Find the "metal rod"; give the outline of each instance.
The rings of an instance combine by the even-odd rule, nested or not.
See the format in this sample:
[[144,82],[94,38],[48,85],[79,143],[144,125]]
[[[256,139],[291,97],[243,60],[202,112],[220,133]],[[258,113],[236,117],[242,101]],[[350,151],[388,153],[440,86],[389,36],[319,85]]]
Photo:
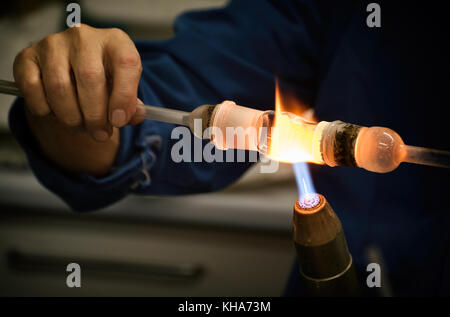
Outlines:
[[[143,117],[146,119],[159,121],[181,125],[189,126],[189,118],[190,112],[181,111],[177,110],[154,106],[146,105],[138,105],[144,107],[146,113],[142,114],[136,114],[136,116]],[[2,80],[0,78],[0,93],[22,97],[23,96],[16,84],[14,82]]]
[[0,80],[0,93],[18,96],[21,97],[23,96],[19,89],[14,82],[2,80]]
[[136,114],[136,116],[144,117],[145,119],[149,119],[159,121],[176,124],[180,125],[189,126],[189,122],[190,112],[181,111],[177,110],[159,107],[146,105],[139,105],[144,107],[146,113],[142,114]]

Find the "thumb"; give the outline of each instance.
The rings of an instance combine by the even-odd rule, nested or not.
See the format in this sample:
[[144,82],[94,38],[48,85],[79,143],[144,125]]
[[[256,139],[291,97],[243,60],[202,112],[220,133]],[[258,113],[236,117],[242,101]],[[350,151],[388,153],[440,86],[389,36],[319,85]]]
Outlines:
[[137,125],[143,122],[145,118],[144,119],[145,111],[144,104],[138,97],[137,99],[136,112],[129,122],[130,125]]

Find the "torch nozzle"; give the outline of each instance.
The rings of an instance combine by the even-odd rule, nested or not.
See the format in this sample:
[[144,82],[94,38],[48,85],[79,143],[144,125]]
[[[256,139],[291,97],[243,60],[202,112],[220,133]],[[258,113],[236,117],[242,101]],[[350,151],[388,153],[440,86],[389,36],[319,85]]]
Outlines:
[[351,255],[349,251],[341,223],[338,217],[325,198],[325,197],[319,194],[314,194],[318,199],[319,202],[312,206],[303,204],[302,199],[300,199],[294,204],[293,221],[293,238],[299,261],[300,280],[309,295],[318,296],[354,296],[359,295],[359,286]]

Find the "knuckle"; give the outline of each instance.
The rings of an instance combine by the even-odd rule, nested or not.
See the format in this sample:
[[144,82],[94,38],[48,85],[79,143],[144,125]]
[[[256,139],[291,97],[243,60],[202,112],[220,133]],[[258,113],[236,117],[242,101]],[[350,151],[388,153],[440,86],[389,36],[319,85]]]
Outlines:
[[35,89],[40,89],[41,85],[41,81],[39,77],[37,76],[26,76],[26,75],[22,78],[20,78],[18,82],[20,86],[23,93],[27,95],[31,95],[37,90]]
[[120,96],[121,104],[122,107],[127,106],[127,104],[134,105],[135,102],[137,97],[137,92],[131,89],[125,89],[125,87],[119,91],[118,92],[118,96]]
[[72,48],[78,51],[83,50],[86,46],[96,42],[96,38],[95,33],[91,32],[93,28],[82,23],[80,27],[73,27],[68,29],[64,32],[66,37],[71,44]]
[[38,76],[24,76],[21,80],[25,89],[29,88],[32,89],[39,87],[41,80]]
[[119,28],[110,28],[109,31],[113,37],[128,37],[128,36],[124,31]]
[[81,23],[79,27],[71,27],[65,30],[63,33],[70,35],[74,35],[79,36],[77,35],[85,34],[91,27],[85,24]]
[[117,59],[118,66],[122,67],[133,68],[139,69],[142,68],[139,53],[136,51],[126,51],[119,53]]
[[87,65],[79,68],[78,72],[78,76],[81,81],[89,85],[98,83],[102,81],[105,77],[103,68],[98,66],[99,65]]
[[49,79],[48,83],[48,87],[51,91],[51,93],[57,96],[63,96],[70,92],[71,87],[71,83],[70,80],[65,78],[64,76],[52,75]]
[[56,34],[51,34],[47,36],[39,42],[40,47],[44,50],[51,50],[57,43],[59,39],[59,36]]
[[14,62],[14,66],[15,66],[19,64],[25,60],[28,52],[29,52],[30,48],[25,48],[16,55]]
[[18,75],[19,71],[19,68],[24,68],[22,67],[21,67],[27,59],[32,59],[32,58],[34,51],[31,47],[27,47],[18,53],[14,59],[13,68],[14,75]]

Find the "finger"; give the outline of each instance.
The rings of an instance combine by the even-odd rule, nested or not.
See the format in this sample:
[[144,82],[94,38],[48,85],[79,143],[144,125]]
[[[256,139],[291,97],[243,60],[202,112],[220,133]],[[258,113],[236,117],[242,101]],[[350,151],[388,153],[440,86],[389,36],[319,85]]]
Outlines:
[[27,108],[31,114],[39,116],[45,116],[51,113],[51,109],[47,102],[41,78],[41,73],[37,61],[37,56],[34,48],[29,47],[18,54],[14,62],[13,72],[15,81],[24,97],[26,102]]
[[130,125],[137,125],[143,122],[144,120],[145,110],[143,102],[138,98],[137,99],[136,112],[129,122]]
[[40,63],[43,83],[47,100],[52,111],[59,120],[70,127],[82,126],[83,119],[78,104],[74,84],[71,78],[71,69],[69,61],[69,56],[68,49],[59,35],[51,35],[42,41],[40,45]]
[[71,58],[72,67],[76,81],[78,100],[84,120],[85,127],[97,141],[107,141],[112,132],[112,127],[108,124],[107,115],[108,96],[106,82],[105,72],[103,64],[103,55],[101,47],[99,43],[93,43],[93,45],[87,46],[82,49],[77,51]]
[[108,40],[106,48],[106,55],[112,78],[112,86],[109,103],[109,119],[112,124],[117,127],[121,127],[128,123],[134,115],[136,108],[136,103],[138,86],[142,69],[140,57],[132,41],[123,32],[114,30],[111,34],[114,36],[113,40]]

